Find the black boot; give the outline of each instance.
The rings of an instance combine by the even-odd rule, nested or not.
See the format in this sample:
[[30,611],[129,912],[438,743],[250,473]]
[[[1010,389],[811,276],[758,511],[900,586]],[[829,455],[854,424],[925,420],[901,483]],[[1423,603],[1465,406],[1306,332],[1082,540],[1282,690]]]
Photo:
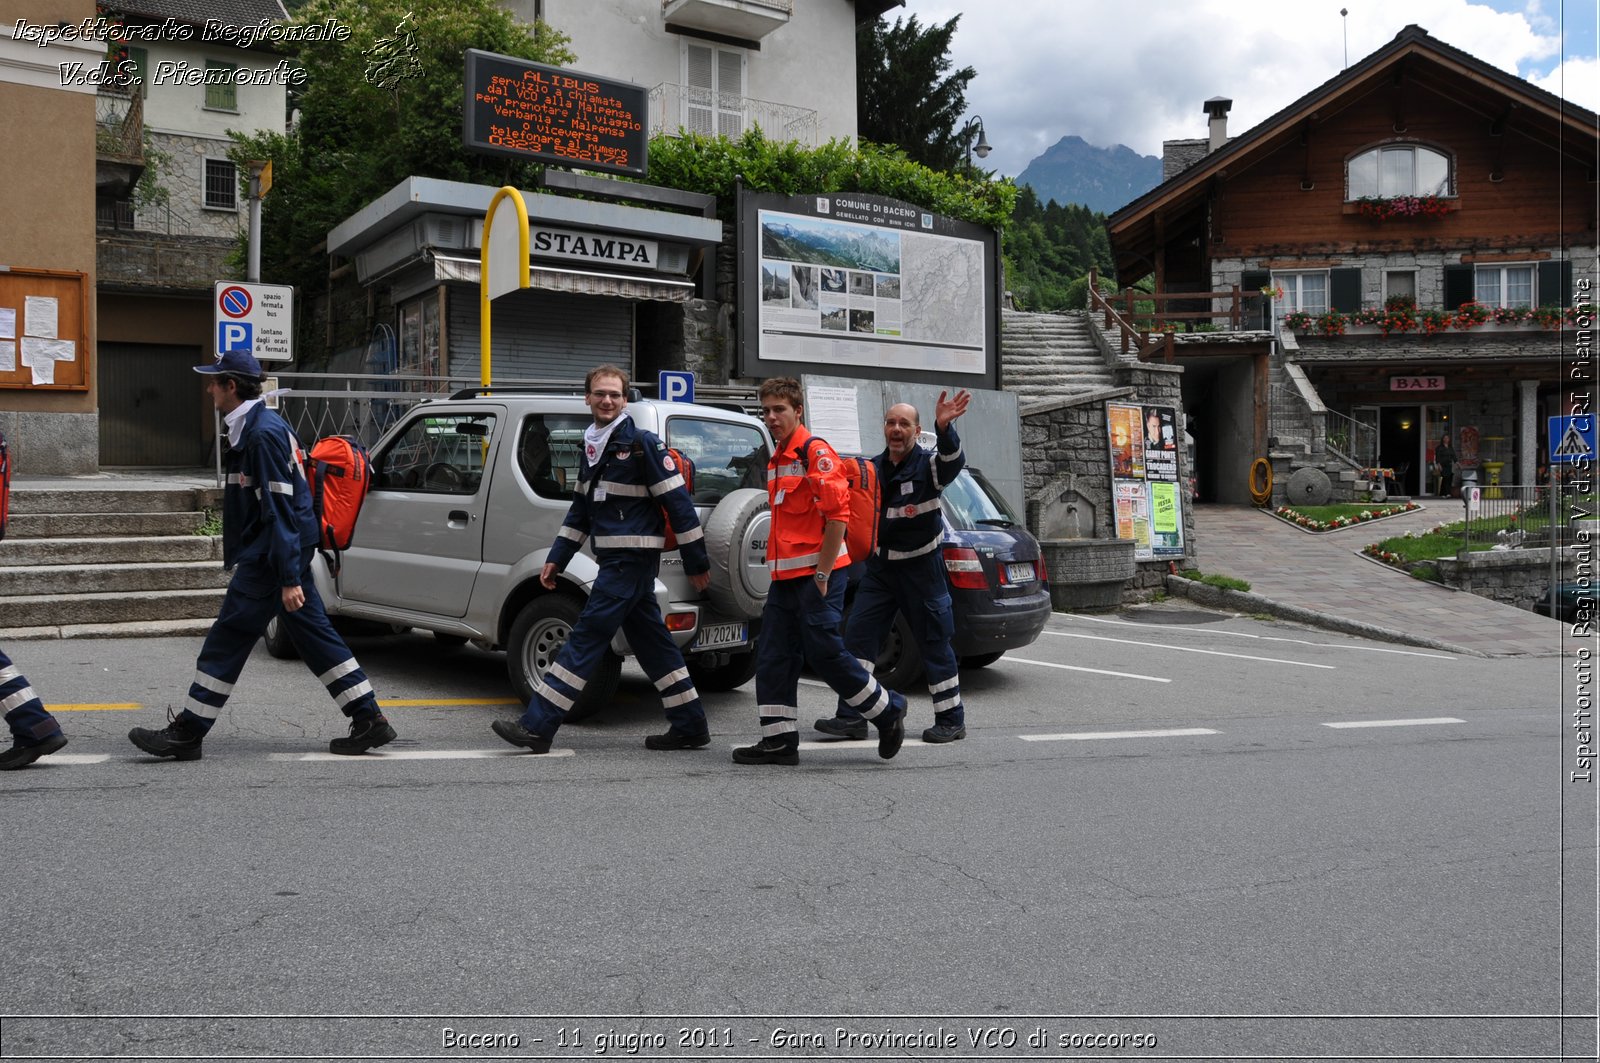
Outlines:
[[137,727],[131,729],[128,736],[131,742],[145,752],[158,757],[171,757],[180,761],[195,760],[201,757],[201,745],[205,731],[184,721],[181,714],[175,716],[168,708],[168,726],[159,730]]
[[766,737],[753,746],[734,748],[732,755],[734,762],[742,764],[762,764],[797,765],[799,761],[797,746],[775,737]]

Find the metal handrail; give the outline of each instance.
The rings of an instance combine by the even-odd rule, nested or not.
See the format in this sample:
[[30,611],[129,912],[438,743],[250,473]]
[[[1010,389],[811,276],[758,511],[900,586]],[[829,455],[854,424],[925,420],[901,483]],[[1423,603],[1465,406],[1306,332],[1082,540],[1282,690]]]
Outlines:
[[1363,423],[1330,408],[1325,411],[1324,437],[1328,451],[1357,469],[1376,467],[1378,463],[1376,427]]

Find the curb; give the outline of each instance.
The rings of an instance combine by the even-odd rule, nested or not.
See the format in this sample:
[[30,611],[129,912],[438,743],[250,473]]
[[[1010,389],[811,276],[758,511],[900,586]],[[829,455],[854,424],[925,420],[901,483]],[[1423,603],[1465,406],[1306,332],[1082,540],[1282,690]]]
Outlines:
[[1260,595],[1215,587],[1170,574],[1165,577],[1166,590],[1173,595],[1190,599],[1199,604],[1242,613],[1262,613],[1324,629],[1371,639],[1440,650],[1475,657],[1488,658],[1488,654],[1429,637],[1415,635],[1278,602]]
[[0,630],[0,640],[7,642],[15,641],[90,638],[143,638],[206,635],[213,625],[215,617],[200,619],[149,621],[134,621],[121,623],[54,625]]

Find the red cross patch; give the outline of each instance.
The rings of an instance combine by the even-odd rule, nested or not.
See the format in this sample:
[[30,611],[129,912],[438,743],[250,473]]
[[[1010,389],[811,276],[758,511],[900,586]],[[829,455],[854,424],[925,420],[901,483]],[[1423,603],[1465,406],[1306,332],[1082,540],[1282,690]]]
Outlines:
[[827,474],[834,470],[834,465],[833,460],[829,457],[825,455],[820,457],[817,462],[817,468],[820,473]]
[[676,467],[674,460],[670,455],[664,455],[662,458],[662,466],[669,472],[675,471]]
[[909,517],[914,517],[917,513],[917,508],[915,504],[909,504],[905,506],[905,515]]

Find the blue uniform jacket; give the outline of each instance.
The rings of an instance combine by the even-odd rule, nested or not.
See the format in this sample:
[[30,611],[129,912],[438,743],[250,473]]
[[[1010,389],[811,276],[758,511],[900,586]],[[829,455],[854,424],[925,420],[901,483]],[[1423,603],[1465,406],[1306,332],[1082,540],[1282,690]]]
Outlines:
[[891,461],[887,449],[872,459],[878,470],[881,496],[880,521],[875,558],[885,561],[907,560],[937,550],[943,539],[943,521],[939,498],[942,491],[965,467],[965,458],[954,424],[937,433],[937,455],[915,444],[898,466]]
[[224,566],[231,569],[242,563],[261,562],[276,579],[278,587],[296,586],[302,582],[301,558],[305,548],[321,541],[301,460],[302,452],[293,431],[277,413],[258,403],[246,416],[239,446],[226,453],[227,478],[223,509]]
[[625,415],[613,430],[604,453],[591,465],[585,456],[580,470],[574,498],[547,559],[561,571],[591,536],[597,559],[613,551],[664,550],[666,542],[663,508],[670,517],[686,573],[693,575],[709,571],[709,561],[698,516],[678,466],[657,436],[637,426]]

